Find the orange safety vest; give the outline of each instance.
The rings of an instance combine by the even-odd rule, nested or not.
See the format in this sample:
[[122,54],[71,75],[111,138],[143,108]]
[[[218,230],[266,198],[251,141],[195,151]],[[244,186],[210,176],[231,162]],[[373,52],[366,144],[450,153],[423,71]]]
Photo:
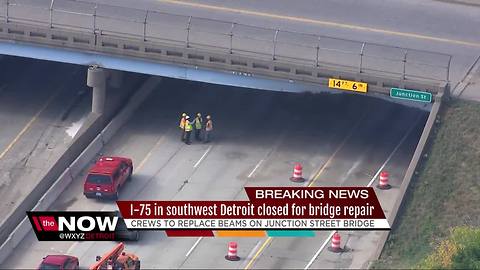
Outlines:
[[185,125],[185,119],[186,121],[185,117],[182,117],[180,121],[179,127],[182,129],[184,129]]
[[206,131],[210,131],[213,130],[213,123],[211,119],[207,121],[206,124]]

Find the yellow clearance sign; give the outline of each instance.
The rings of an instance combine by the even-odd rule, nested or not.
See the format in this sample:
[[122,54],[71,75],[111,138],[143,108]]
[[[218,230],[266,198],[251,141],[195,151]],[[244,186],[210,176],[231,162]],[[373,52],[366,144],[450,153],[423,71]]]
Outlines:
[[346,90],[350,91],[366,93],[368,84],[363,82],[350,81],[346,80],[334,79],[330,78],[329,81],[329,87],[332,88]]

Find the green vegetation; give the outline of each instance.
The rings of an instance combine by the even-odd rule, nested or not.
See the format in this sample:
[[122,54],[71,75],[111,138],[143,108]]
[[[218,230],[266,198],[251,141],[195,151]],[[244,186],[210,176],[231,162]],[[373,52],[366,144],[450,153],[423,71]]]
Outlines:
[[480,269],[480,229],[476,228],[477,229],[466,227],[457,227],[452,230],[451,234],[447,239],[443,240],[433,252],[417,266],[418,268],[425,269]]
[[[473,102],[454,100],[445,104],[439,114],[423,159],[404,199],[404,206],[386,244],[380,260],[374,264],[373,268],[449,268],[465,268],[460,261],[473,260],[469,267],[479,266],[480,256],[479,248],[480,204],[480,104]],[[449,266],[443,266],[433,263],[441,263],[436,261],[446,248],[451,256]],[[474,238],[470,241],[463,239],[461,235],[467,235]],[[468,226],[475,229],[461,228],[450,230],[457,226]],[[462,242],[455,242],[462,238]]]

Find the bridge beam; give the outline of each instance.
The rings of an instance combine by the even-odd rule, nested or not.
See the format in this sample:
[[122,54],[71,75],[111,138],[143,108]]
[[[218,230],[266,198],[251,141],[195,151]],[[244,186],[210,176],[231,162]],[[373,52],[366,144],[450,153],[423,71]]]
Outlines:
[[105,70],[97,66],[91,66],[88,68],[87,79],[87,85],[93,88],[92,101],[92,112],[101,115],[104,111],[106,95],[106,74]]
[[117,89],[121,87],[123,82],[124,73],[123,71],[115,70],[109,70],[109,85],[112,87]]

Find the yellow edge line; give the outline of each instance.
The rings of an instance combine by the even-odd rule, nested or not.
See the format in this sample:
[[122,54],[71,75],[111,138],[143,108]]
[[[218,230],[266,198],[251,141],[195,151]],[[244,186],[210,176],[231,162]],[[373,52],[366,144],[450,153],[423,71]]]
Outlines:
[[347,140],[345,139],[342,143],[330,157],[327,161],[321,168],[317,174],[311,181],[308,186],[308,187],[312,187],[315,182],[329,165],[332,161],[336,155],[339,150],[343,147]]
[[406,32],[402,32],[383,29],[340,23],[329,21],[319,20],[302,17],[298,17],[285,15],[262,12],[244,9],[231,8],[197,3],[174,0],[157,0],[157,1],[171,4],[187,6],[196,8],[200,8],[227,12],[238,13],[248,15],[270,18],[297,22],[314,24],[326,26],[342,28],[352,30],[357,30],[390,35],[420,39],[432,41],[442,42],[455,44],[476,47],[480,47],[480,43],[451,39]]
[[350,138],[353,135],[354,131],[360,124],[367,115],[366,111],[359,120],[355,124],[350,130],[348,134],[343,140],[339,146],[338,146],[334,152],[320,169],[318,172],[311,181],[307,187],[311,187],[329,165]]
[[272,237],[269,237],[262,245],[258,251],[255,254],[249,262],[244,269],[249,269],[255,260],[261,253],[266,246],[271,240],[272,242]]
[[151,156],[154,150],[164,141],[165,137],[165,136],[162,135],[161,137],[149,151],[143,159],[138,166],[135,167],[135,171],[137,171],[141,169],[145,164],[146,162]]
[[30,120],[16,136],[10,143],[0,154],[0,159],[2,159],[11,149],[17,142],[21,137],[31,126],[37,119],[42,112],[46,109],[51,102],[60,92],[60,91],[55,94],[51,96],[43,106]]

